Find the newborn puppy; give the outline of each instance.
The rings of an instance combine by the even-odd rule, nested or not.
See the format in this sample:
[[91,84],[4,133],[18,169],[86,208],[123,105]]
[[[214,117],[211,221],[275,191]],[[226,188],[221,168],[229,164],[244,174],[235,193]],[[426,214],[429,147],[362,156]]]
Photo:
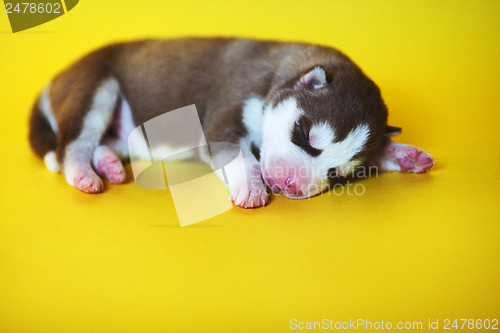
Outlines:
[[[333,48],[308,44],[221,38],[191,38],[167,40],[147,40],[109,45],[87,55],[55,77],[42,92],[34,106],[30,121],[30,142],[35,153],[44,159],[48,169],[63,172],[69,184],[89,194],[103,191],[103,178],[116,185],[126,180],[121,160],[128,159],[128,135],[139,125],[168,111],[195,104],[207,142],[228,142],[240,145],[246,171],[226,169],[230,198],[234,204],[246,208],[264,206],[268,200],[266,185],[273,191],[294,199],[311,197],[328,189],[332,178],[348,176],[359,168],[375,165],[384,170],[407,172],[425,172],[435,164],[431,157],[417,148],[392,142],[388,138],[401,130],[387,125],[387,111],[378,88],[349,58]],[[225,151],[216,151],[216,155],[224,155]]]

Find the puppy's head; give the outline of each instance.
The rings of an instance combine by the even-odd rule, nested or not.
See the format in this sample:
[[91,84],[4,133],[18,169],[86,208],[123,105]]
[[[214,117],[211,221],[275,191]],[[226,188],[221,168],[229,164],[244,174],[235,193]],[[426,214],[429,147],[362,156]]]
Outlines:
[[261,167],[264,180],[275,193],[284,193],[287,197],[298,199],[310,197],[325,191],[330,185],[332,177],[345,176],[362,166],[380,149],[383,142],[387,119],[387,110],[384,104],[378,87],[353,64],[316,65],[306,69],[295,76],[276,85],[267,98],[264,110],[263,127],[263,141],[261,149]]

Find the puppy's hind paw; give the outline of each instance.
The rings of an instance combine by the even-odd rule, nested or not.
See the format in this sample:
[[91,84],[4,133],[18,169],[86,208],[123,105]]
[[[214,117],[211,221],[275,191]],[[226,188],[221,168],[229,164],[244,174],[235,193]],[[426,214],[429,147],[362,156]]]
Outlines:
[[268,201],[269,196],[267,192],[266,186],[261,182],[260,183],[248,184],[241,184],[230,189],[230,193],[229,197],[232,202],[237,206],[244,208],[256,208],[264,206]]
[[103,188],[103,183],[101,179],[92,171],[84,169],[80,169],[75,171],[70,183],[77,188],[86,193],[92,194],[102,192]]
[[105,146],[100,146],[95,150],[93,159],[94,167],[102,178],[108,179],[112,184],[120,184],[124,182],[126,178],[126,175],[122,164],[119,158],[112,150]]

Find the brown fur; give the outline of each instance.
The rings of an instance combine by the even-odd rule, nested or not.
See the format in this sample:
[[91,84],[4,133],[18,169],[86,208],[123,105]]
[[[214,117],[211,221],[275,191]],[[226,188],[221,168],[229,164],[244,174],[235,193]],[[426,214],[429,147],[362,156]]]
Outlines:
[[[320,121],[333,115],[338,119],[336,131],[340,134],[339,140],[347,135],[358,118],[367,117],[377,123],[374,136],[382,138],[387,114],[376,85],[362,74],[361,70],[339,51],[328,47],[299,43],[286,43],[224,38],[201,39],[189,38],[169,40],[148,40],[110,45],[89,54],[55,77],[50,86],[50,101],[59,129],[56,154],[59,162],[63,161],[65,147],[79,135],[84,117],[88,111],[97,87],[106,78],[113,77],[119,81],[121,92],[131,106],[135,124],[140,124],[162,113],[195,103],[208,141],[226,141],[235,143],[245,132],[241,119],[242,102],[252,96],[258,96],[273,104],[297,92],[293,87],[301,76],[316,65],[322,65],[328,74],[328,79],[335,82],[328,88],[334,95],[321,97],[322,92],[301,92],[298,99],[299,106],[312,110],[313,121]],[[42,144],[48,135],[36,106],[32,116],[31,145],[39,157],[54,147],[53,140]],[[374,149],[381,143],[373,141],[367,144]],[[334,96],[346,95],[339,102]],[[337,111],[331,109],[331,105],[338,107]]]
[[59,131],[57,138],[57,147],[56,154],[59,164],[63,161],[65,147],[78,136],[81,130],[83,122],[83,118],[89,110],[95,92],[98,86],[103,80],[111,75],[110,63],[112,62],[112,58],[118,47],[113,45],[94,52],[86,56],[55,77],[50,85],[49,97],[53,113],[58,125]]
[[36,155],[42,158],[50,151],[55,149],[57,146],[56,137],[49,123],[42,113],[39,104],[39,99],[37,99],[33,107],[29,123],[30,128],[29,133],[29,140],[32,148]]

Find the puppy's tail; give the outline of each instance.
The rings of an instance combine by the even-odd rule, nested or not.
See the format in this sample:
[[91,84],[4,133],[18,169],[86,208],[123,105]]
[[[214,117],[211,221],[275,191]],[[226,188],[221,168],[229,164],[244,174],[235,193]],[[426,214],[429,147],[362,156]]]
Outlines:
[[37,156],[44,159],[48,167],[53,171],[58,171],[59,168],[55,159],[55,155],[54,151],[57,147],[56,134],[53,129],[48,120],[42,111],[40,103],[41,97],[39,97],[33,106],[31,115],[29,121],[29,140],[32,149]]

